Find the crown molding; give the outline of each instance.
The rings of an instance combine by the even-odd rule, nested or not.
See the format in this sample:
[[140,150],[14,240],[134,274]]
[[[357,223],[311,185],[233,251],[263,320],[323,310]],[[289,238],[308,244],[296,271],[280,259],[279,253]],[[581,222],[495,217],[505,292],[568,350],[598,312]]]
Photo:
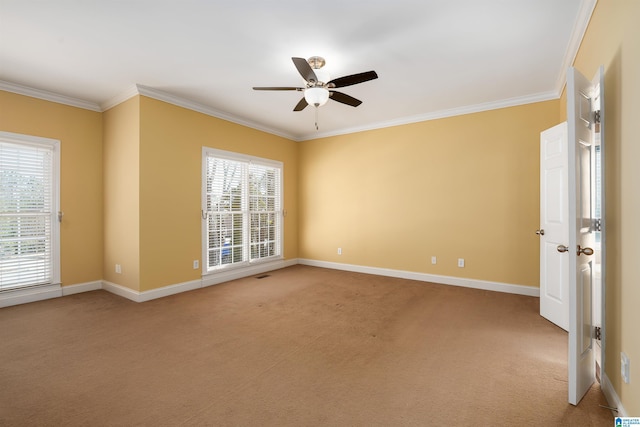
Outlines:
[[551,100],[559,98],[560,93],[554,91],[496,101],[451,109],[404,117],[387,121],[378,122],[367,125],[342,129],[334,132],[316,133],[298,136],[243,119],[205,105],[163,91],[139,84],[130,85],[126,90],[106,102],[99,105],[94,103],[73,98],[0,80],[0,90],[6,91],[99,112],[105,111],[135,96],[140,95],[161,101],[237,124],[298,142],[365,131],[397,126],[438,119],[510,107]]
[[26,96],[62,104],[98,112],[102,112],[102,110],[98,104],[88,101],[55,93],[18,84],[0,80],[0,90]]
[[566,77],[567,69],[573,65],[589,23],[598,0],[583,0],[580,5],[580,8],[573,26],[570,40],[568,45],[561,65],[560,72],[556,81],[555,90],[559,98],[566,83]]
[[444,110],[404,117],[388,121],[378,122],[362,126],[343,129],[333,132],[308,134],[296,140],[302,141],[342,135],[397,126],[463,115],[523,105],[551,100],[558,99],[559,95],[554,91],[520,97],[512,98],[484,103]]
[[138,88],[136,84],[131,85],[122,92],[117,95],[109,100],[101,104],[100,105],[102,111],[106,111],[131,98],[139,94]]
[[103,112],[110,109],[127,100],[135,96],[140,95],[172,104],[184,108],[244,126],[286,138],[286,139],[295,140],[293,135],[282,132],[275,129],[258,124],[196,102],[174,95],[170,93],[139,84],[135,84],[130,86],[124,91],[100,106]]
[[126,90],[108,101],[100,104],[47,91],[10,82],[0,80],[0,90],[26,96],[97,112],[103,112],[137,95],[141,95],[169,103],[214,117],[295,141],[295,136],[263,125],[246,120],[208,106],[173,95],[162,91],[138,84],[129,86]]
[[200,103],[176,96],[167,92],[159,90],[138,84],[136,86],[138,94],[175,105],[184,108],[244,126],[291,140],[296,140],[293,135],[241,118]]

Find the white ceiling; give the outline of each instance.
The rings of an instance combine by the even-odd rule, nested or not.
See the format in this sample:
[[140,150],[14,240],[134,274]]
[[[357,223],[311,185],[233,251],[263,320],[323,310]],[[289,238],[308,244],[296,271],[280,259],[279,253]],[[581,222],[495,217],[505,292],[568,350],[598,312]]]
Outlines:
[[[32,87],[39,96],[49,92],[84,101],[99,110],[109,107],[138,85],[155,95],[179,98],[202,111],[297,140],[418,121],[443,116],[557,98],[564,82],[566,67],[571,64],[596,0],[326,0],[318,2],[299,0],[39,0],[0,0],[0,89],[29,92]],[[339,90],[364,101],[356,108],[331,101],[319,109],[319,132],[314,128],[314,107],[292,112],[302,93],[253,91],[252,86],[301,86],[303,82],[290,58],[294,56],[307,58],[316,55],[325,57],[331,78],[375,69],[380,78]]]

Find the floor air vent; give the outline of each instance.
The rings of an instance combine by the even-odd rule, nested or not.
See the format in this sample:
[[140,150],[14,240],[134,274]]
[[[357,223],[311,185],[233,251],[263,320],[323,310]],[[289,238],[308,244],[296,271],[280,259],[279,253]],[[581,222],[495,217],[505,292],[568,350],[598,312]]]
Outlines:
[[266,278],[271,276],[268,274],[264,274],[266,275],[257,276],[256,279],[261,279]]

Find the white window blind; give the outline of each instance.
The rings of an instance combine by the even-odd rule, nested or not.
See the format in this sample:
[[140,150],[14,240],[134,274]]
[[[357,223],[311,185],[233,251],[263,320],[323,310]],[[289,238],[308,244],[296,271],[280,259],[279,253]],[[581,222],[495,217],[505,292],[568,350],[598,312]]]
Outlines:
[[212,149],[203,149],[203,218],[206,222],[203,232],[203,265],[205,273],[233,266],[238,266],[282,256],[282,218],[281,197],[282,193],[281,172],[282,167],[280,163]]
[[280,188],[281,184],[280,169],[252,163],[249,166],[249,198],[250,220],[250,257],[254,260],[280,255],[281,214],[280,197]]
[[0,291],[12,290],[27,287],[53,284],[59,280],[58,252],[57,193],[57,159],[56,146],[52,144],[38,144],[15,142],[0,136]]
[[231,160],[212,157],[206,157],[206,171],[207,199],[206,203],[207,219],[207,266],[211,269],[225,265],[247,261],[245,236],[244,231],[245,227],[246,200],[242,200],[246,178],[246,170],[242,163]]

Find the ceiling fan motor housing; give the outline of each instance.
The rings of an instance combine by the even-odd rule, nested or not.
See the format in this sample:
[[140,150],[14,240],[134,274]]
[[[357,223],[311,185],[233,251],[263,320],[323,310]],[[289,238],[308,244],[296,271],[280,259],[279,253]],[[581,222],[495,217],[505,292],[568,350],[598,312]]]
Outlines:
[[311,56],[307,61],[313,70],[318,69],[319,69],[323,67],[326,63],[325,59],[321,57],[317,56]]
[[326,84],[330,81],[330,77],[329,73],[322,68],[326,63],[325,59],[321,57],[317,56],[312,56],[307,61],[312,69],[316,77],[316,81],[307,81],[306,84],[307,88],[317,87],[324,88]]

